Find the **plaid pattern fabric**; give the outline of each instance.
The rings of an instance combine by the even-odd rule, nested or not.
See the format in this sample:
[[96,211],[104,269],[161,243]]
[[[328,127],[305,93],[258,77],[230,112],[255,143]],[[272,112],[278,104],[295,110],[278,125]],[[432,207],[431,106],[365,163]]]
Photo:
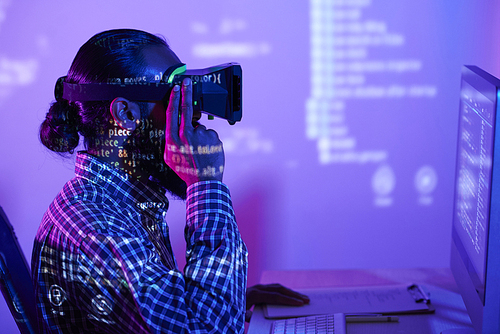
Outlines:
[[187,263],[183,273],[178,270],[171,250],[168,227],[164,219],[168,205],[166,197],[152,187],[131,179],[127,174],[115,169],[84,153],[78,153],[76,165],[76,177],[67,183],[45,213],[35,239],[32,260],[32,271],[37,299],[38,316],[45,333],[67,333],[242,333],[244,328],[247,259],[247,251],[238,231],[228,189],[224,184],[216,181],[199,182],[188,188],[185,236],[187,244]]

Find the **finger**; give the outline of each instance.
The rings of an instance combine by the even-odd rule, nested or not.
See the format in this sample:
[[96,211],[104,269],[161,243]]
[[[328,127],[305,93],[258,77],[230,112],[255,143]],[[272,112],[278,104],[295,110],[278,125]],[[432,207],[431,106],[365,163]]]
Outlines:
[[170,136],[170,138],[177,139],[179,138],[179,126],[178,119],[179,111],[180,89],[179,85],[175,85],[170,94],[169,102],[166,111],[166,126],[167,132],[166,136]]
[[246,306],[248,310],[252,305],[265,303],[264,304],[284,305],[297,306],[301,306],[310,302],[300,298],[283,294],[277,291],[265,291],[260,289],[260,287],[250,287],[247,291],[247,301]]
[[307,303],[309,303],[310,300],[308,296],[300,293],[298,292],[284,287],[284,289],[279,291],[281,294],[295,298],[300,299]]
[[192,86],[190,78],[184,78],[182,88],[181,110],[182,110],[180,130],[181,137],[185,131],[189,131],[193,130],[192,120],[193,116],[192,95]]
[[262,291],[273,292],[279,293],[285,296],[288,296],[297,299],[301,299],[304,303],[308,304],[310,302],[310,298],[306,295],[300,293],[296,291],[290,289],[280,284],[269,284],[267,285],[260,285],[259,284],[258,289]]
[[290,289],[280,284],[269,284],[267,285],[261,285],[260,284],[259,289],[265,291],[274,291],[297,298],[301,298],[310,299],[307,296],[296,291]]
[[258,297],[260,297],[256,304],[258,304],[262,303],[274,305],[282,305],[297,306],[301,306],[305,304],[303,300],[298,298],[296,298],[276,292],[269,292],[265,294]]
[[276,297],[276,304],[280,305],[299,306],[306,304],[303,300],[299,298],[295,298],[288,296],[283,295],[279,295],[277,296]]
[[249,310],[247,310],[245,316],[245,322],[250,322],[252,314],[253,314],[253,311]]

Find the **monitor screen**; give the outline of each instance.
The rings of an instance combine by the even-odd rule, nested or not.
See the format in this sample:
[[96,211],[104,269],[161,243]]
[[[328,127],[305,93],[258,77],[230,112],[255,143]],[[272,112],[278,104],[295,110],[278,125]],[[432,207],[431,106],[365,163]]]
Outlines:
[[464,66],[462,73],[459,115],[455,195],[452,231],[452,253],[451,268],[460,290],[473,324],[477,332],[482,332],[485,307],[494,290],[489,272],[495,273],[498,269],[491,266],[492,258],[499,246],[500,241],[492,241],[492,227],[498,225],[498,219],[492,213],[497,201],[497,177],[498,163],[494,164],[499,154],[495,152],[498,148],[495,137],[497,102],[497,94],[500,81],[475,66]]
[[494,101],[489,100],[484,94],[462,78],[458,147],[457,162],[457,173],[454,216],[453,223],[455,232],[461,242],[461,251],[463,255],[470,263],[469,269],[480,298],[484,302],[484,291],[487,241],[486,235],[488,227],[493,144],[493,127],[495,116]]

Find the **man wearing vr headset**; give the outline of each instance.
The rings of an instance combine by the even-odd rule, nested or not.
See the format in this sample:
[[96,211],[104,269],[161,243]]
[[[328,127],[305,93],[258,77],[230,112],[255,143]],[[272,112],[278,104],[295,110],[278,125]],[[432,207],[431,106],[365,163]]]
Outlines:
[[[40,128],[40,139],[48,149],[62,154],[75,152],[82,135],[86,151],[77,152],[75,177],[67,183],[46,212],[36,235],[32,259],[32,274],[36,292],[39,322],[42,332],[65,333],[181,333],[186,332],[241,333],[244,327],[245,311],[255,303],[265,302],[300,305],[308,301],[306,297],[280,286],[256,286],[246,290],[247,251],[238,230],[228,188],[222,182],[224,167],[224,153],[217,133],[199,124],[200,112],[193,112],[192,81],[187,79],[165,91],[164,99],[153,101],[112,95],[108,100],[84,101],[66,99],[56,91],[56,98]],[[133,84],[139,87],[160,81],[165,70],[181,63],[163,39],[145,32],[127,29],[107,31],[94,36],[80,48],[64,81],[85,91],[85,84],[120,85]],[[186,200],[186,266],[182,273],[178,268],[171,249],[168,226],[164,218],[168,207],[165,191]]]

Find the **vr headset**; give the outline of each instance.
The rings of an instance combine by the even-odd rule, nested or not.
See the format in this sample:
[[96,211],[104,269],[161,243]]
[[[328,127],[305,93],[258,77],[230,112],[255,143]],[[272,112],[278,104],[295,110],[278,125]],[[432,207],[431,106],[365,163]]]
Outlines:
[[69,101],[110,101],[117,97],[123,97],[135,101],[163,101],[167,107],[171,89],[176,85],[180,85],[185,77],[189,77],[192,81],[193,109],[207,114],[209,119],[213,119],[214,116],[225,119],[232,125],[241,120],[242,114],[242,70],[240,65],[236,63],[227,63],[203,69],[186,70],[186,64],[178,64],[170,67],[162,76],[161,81],[157,82],[144,82],[131,80],[111,79],[106,83],[73,84],[65,82],[66,77],[59,78],[55,87],[55,96],[56,100],[63,98]]

